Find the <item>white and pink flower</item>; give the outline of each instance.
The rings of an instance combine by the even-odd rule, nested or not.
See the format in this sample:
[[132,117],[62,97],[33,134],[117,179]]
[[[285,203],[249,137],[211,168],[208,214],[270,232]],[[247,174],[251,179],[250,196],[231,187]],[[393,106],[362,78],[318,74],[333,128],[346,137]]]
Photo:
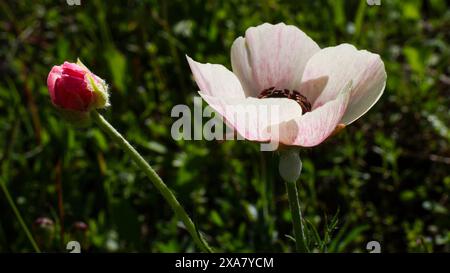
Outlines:
[[[348,43],[322,49],[309,37],[297,27],[280,23],[276,25],[266,23],[246,30],[245,37],[238,37],[232,45],[231,54],[232,72],[222,65],[216,64],[201,64],[187,57],[202,98],[224,118],[227,124],[248,140],[261,142],[274,141],[288,145],[310,147],[318,145],[331,135],[335,129],[351,123],[363,115],[376,103],[383,93],[386,82],[386,75],[384,64],[379,55],[363,50],[358,50]],[[267,113],[258,110],[262,106],[274,107],[278,109],[276,118],[268,118]],[[243,122],[241,116],[253,117]]]

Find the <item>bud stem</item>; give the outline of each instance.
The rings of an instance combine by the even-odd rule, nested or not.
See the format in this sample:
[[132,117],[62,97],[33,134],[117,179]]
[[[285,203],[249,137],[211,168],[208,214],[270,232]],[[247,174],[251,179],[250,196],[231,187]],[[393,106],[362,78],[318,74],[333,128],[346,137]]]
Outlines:
[[[289,150],[281,151],[280,160],[280,166],[279,170],[283,180],[285,180],[291,214],[292,221],[297,252],[309,252],[307,245],[307,243],[300,203],[297,186],[296,184],[301,172],[302,164],[297,150],[291,149]],[[294,170],[286,170],[286,166],[288,166],[291,168],[297,168]],[[297,175],[291,175],[293,174],[299,174]],[[288,160],[290,162],[285,162]]]
[[177,216],[181,220],[199,248],[203,251],[208,252],[212,252],[212,250],[198,231],[193,222],[184,209],[180,204],[172,192],[153,169],[145,160],[128,142],[108,121],[96,111],[92,111],[91,115],[93,119],[103,131],[109,135],[132,159],[151,181],[171,207]]

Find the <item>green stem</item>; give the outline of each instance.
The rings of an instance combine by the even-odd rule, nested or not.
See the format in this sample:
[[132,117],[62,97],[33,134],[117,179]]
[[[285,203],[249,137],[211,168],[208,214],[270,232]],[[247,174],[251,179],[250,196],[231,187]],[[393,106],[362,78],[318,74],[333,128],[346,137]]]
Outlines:
[[1,182],[0,180],[1,187],[4,193],[9,204],[14,212],[14,213],[22,228],[31,244],[34,249],[35,252],[39,253],[41,252],[38,246],[31,233],[27,227],[20,213],[13,200],[5,183],[6,182],[2,180]]
[[295,239],[296,241],[296,248],[298,252],[308,252],[308,249],[306,245],[306,239],[302,216],[299,199],[296,183],[292,182],[286,181],[286,185],[290,207]]
[[279,172],[281,176],[286,183],[286,185],[293,226],[294,231],[294,235],[296,243],[296,250],[299,252],[309,252],[305,231],[298,193],[296,182],[299,178],[301,173],[302,167],[302,163],[299,155],[299,151],[294,148],[290,148],[281,151],[280,156],[279,168]]
[[169,204],[177,216],[183,223],[199,248],[206,252],[212,252],[212,249],[208,245],[204,239],[199,233],[193,222],[178,201],[175,196],[149,164],[145,160],[128,142],[123,136],[96,111],[92,111],[91,115],[93,119],[103,131],[109,135],[133,160],[138,166],[147,176]]

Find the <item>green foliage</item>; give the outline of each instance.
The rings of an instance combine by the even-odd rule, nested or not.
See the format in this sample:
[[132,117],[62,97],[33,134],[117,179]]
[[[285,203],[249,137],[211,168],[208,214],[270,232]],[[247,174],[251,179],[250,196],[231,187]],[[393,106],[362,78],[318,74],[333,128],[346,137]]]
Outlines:
[[[374,108],[336,137],[316,148],[302,150],[303,168],[299,192],[315,251],[342,252],[366,252],[366,242],[378,240],[384,252],[450,251],[449,210],[450,175],[449,113],[450,57],[449,39],[450,12],[445,0],[382,1],[381,6],[367,6],[365,1],[287,1],[276,0],[254,1],[245,0],[207,1],[158,0],[82,1],[82,6],[69,6],[63,1],[0,1],[0,172],[29,228],[38,217],[49,217],[56,223],[52,240],[40,246],[45,251],[65,251],[65,242],[82,237],[82,249],[93,252],[114,251],[166,252],[194,251],[195,247],[189,235],[151,184],[123,152],[96,128],[76,129],[65,123],[51,105],[46,88],[46,78],[51,66],[80,58],[92,70],[110,84],[112,106],[103,113],[148,160],[172,189],[212,246],[221,251],[293,251],[291,218],[284,185],[277,173],[278,155],[269,153],[260,153],[256,144],[245,142],[174,141],[170,135],[172,106],[182,103],[190,105],[197,89],[184,56],[189,55],[202,62],[221,63],[230,68],[230,47],[235,38],[244,34],[246,28],[265,22],[296,24],[323,47],[349,42],[381,55],[387,70],[388,80],[385,94]],[[4,197],[0,194],[0,252],[25,252],[32,248]],[[60,222],[57,185],[61,181],[63,190],[64,220]],[[89,226],[86,232],[78,230],[73,224],[81,220]]]

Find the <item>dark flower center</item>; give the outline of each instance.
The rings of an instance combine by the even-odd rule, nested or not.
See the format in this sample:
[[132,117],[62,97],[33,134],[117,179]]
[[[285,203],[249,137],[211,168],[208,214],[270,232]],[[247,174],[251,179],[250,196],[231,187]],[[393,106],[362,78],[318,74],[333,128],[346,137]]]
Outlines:
[[295,90],[281,89],[276,89],[275,87],[271,87],[262,91],[258,97],[258,98],[262,99],[267,98],[286,98],[294,100],[301,106],[302,110],[303,113],[310,112],[312,107],[310,103],[305,96],[304,96],[299,92]]

